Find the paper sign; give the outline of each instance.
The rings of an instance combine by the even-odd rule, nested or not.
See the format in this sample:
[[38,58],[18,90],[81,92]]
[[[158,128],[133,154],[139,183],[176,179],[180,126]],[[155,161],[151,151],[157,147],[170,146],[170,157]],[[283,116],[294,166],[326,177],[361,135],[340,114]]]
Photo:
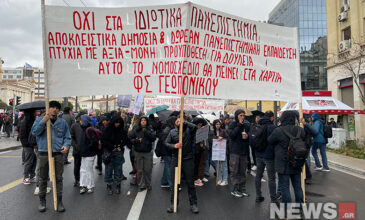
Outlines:
[[225,161],[226,159],[226,143],[227,143],[225,139],[218,141],[218,139],[213,139],[212,150],[212,160],[215,161]]
[[46,81],[49,92],[48,97],[53,98],[72,96],[87,96],[91,94],[132,94],[180,96],[198,98],[290,101],[300,101],[301,93],[297,28],[284,27],[245,19],[188,2],[183,4],[127,8],[99,8],[77,7],[45,6],[45,32],[43,42],[45,46],[46,74]]
[[134,104],[132,109],[132,113],[137,114],[135,115],[139,115],[142,107],[144,96],[142,95],[137,95],[135,99]]
[[196,143],[199,143],[200,142],[208,139],[209,131],[209,125],[205,125],[207,126],[204,126],[198,129],[196,133]]
[[131,101],[132,97],[131,95],[119,95],[118,98],[118,106],[124,108],[129,108],[130,106]]

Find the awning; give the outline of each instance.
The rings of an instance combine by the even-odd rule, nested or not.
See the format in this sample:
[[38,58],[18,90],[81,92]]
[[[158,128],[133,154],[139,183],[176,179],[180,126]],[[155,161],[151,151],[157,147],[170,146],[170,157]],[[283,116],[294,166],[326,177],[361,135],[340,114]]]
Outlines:
[[[302,103],[303,113],[306,114],[310,114],[314,113],[323,114],[335,115],[340,114],[365,114],[364,111],[360,110],[355,110],[333,97],[329,96],[305,96],[306,94],[310,95],[314,95],[309,93],[310,94],[306,93],[303,92]],[[298,103],[296,103],[288,102],[281,110],[281,112],[289,110],[299,110],[299,106]]]

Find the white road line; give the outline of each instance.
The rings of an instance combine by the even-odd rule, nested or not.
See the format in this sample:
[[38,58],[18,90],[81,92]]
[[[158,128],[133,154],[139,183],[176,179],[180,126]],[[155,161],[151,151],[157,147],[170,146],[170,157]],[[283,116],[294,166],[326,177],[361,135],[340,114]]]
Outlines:
[[0,152],[0,154],[3,154],[11,152],[12,151],[3,151],[5,152]]
[[130,211],[128,215],[127,220],[138,220],[140,216],[143,206],[146,197],[147,191],[148,190],[145,190],[141,192],[138,192],[136,197],[134,201]]

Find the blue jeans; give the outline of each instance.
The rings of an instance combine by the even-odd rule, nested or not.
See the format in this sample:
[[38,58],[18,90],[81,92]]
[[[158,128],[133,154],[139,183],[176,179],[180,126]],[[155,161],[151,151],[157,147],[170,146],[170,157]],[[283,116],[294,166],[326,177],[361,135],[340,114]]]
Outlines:
[[316,167],[320,168],[321,166],[322,168],[317,152],[318,147],[320,149],[320,153],[322,158],[322,161],[324,169],[329,169],[327,161],[326,150],[326,144],[324,143],[320,143],[314,142],[312,148],[312,154],[315,160]]
[[122,175],[122,165],[124,162],[123,152],[112,152],[112,154],[111,161],[107,164],[105,164],[105,176],[104,180],[108,185],[112,185],[114,183],[113,182],[117,185],[121,183]]
[[211,164],[216,172],[216,161],[212,161],[211,158],[212,160],[212,151],[210,148],[207,152],[205,167],[205,172],[204,172],[206,176],[209,176],[210,174],[210,166]]
[[294,190],[295,198],[296,203],[303,203],[303,192],[301,186],[301,173],[297,173],[299,174],[292,174],[288,175],[284,174],[278,174],[279,182],[280,189],[282,197],[282,202],[286,204],[289,203],[291,203],[290,186],[289,180],[290,182],[290,179]]
[[224,161],[219,161],[219,166],[218,177],[218,181],[227,181],[228,179],[228,171],[227,162],[226,160]]
[[172,188],[173,187],[171,179],[171,156],[164,155],[166,156],[162,156],[164,161],[164,166],[163,175],[161,179],[161,185],[168,185]]

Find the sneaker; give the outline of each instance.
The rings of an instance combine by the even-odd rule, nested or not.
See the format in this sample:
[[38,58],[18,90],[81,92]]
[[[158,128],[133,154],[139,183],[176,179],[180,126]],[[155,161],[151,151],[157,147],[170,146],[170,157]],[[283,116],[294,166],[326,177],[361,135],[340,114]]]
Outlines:
[[29,178],[25,178],[23,181],[24,186],[25,185],[27,185],[31,184],[30,179]]
[[47,194],[51,192],[52,188],[51,187],[47,187],[46,194],[47,192]]
[[93,193],[94,191],[94,189],[92,188],[88,189],[87,188],[87,193]]
[[194,181],[194,185],[197,186],[204,186],[204,185],[199,178],[198,180]]
[[75,187],[79,187],[80,185],[79,181],[75,181],[73,185]]
[[254,165],[251,169],[251,170],[256,171],[257,169],[258,168]]
[[39,187],[36,187],[34,193],[35,196],[38,196],[39,194]]
[[235,196],[236,197],[241,198],[243,196],[239,190],[235,188],[231,193],[231,195]]
[[227,186],[228,185],[228,181],[222,181],[220,185],[221,186]]
[[256,198],[256,203],[260,203],[264,201],[264,197],[261,196]]
[[330,172],[330,169],[328,167],[327,169],[325,168],[321,170],[324,172]]
[[30,183],[36,183],[36,179],[37,178],[33,177],[29,179]]
[[314,170],[319,171],[320,171],[324,168],[320,167],[315,167]]
[[194,205],[191,205],[191,212],[195,213],[193,214],[198,214],[199,212],[199,210],[196,204],[192,204]]
[[171,187],[167,184],[163,184],[162,186],[161,184],[161,188],[167,188]]
[[80,194],[83,194],[87,192],[87,188],[85,187],[81,187],[80,192]]
[[205,184],[206,183],[208,182],[208,179],[204,177],[202,180]]
[[222,183],[222,181],[220,179],[218,182],[218,185],[221,185]]
[[241,189],[240,191],[242,195],[242,196],[247,197],[250,195],[246,192],[246,189]]

